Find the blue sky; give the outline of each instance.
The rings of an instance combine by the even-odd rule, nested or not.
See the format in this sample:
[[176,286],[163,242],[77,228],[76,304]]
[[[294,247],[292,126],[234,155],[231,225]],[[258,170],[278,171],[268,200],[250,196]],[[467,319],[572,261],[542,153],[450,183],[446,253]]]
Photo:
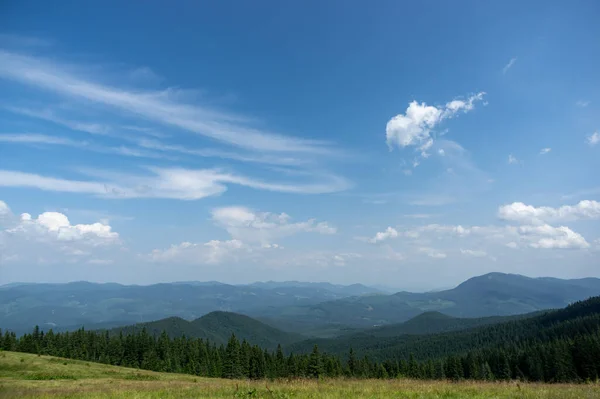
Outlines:
[[215,4],[184,3],[167,7],[162,3],[60,2],[3,2],[0,12],[0,281],[112,281],[141,284],[179,280],[217,280],[236,283],[270,279],[376,283],[409,290],[449,286],[473,275],[494,271],[563,277],[599,276],[600,236],[600,124],[599,27],[596,20],[600,7],[596,1],[560,2],[421,2],[414,4],[386,1],[373,8],[359,2],[219,2]]

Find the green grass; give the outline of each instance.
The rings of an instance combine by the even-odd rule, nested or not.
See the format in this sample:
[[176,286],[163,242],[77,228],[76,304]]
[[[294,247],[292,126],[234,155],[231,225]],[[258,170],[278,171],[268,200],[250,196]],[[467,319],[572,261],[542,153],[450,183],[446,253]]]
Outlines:
[[600,384],[564,384],[482,383],[468,382],[454,383],[438,381],[392,380],[355,380],[343,379],[316,381],[310,380],[276,381],[243,381],[203,378],[180,374],[160,373],[58,358],[10,352],[0,352],[0,398],[130,398],[299,398],[396,398],[419,399],[457,399],[461,398],[478,399],[490,398],[501,399],[515,398],[522,399],[583,399],[600,398]]

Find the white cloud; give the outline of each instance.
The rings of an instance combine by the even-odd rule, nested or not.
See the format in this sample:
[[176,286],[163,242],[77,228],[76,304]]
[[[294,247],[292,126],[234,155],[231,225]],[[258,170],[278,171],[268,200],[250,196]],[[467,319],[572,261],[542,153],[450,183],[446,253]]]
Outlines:
[[509,154],[508,159],[508,164],[516,164],[520,162],[518,159],[511,154]]
[[514,65],[517,60],[517,57],[514,57],[509,60],[509,61],[503,68],[503,74],[506,74],[509,69]]
[[569,221],[583,219],[596,219],[600,218],[600,202],[589,200],[584,200],[572,206],[566,205],[558,208],[546,207],[536,207],[519,202],[515,202],[510,204],[501,206],[498,211],[498,217],[503,220],[515,221],[520,223],[535,224],[543,224],[547,222]]
[[523,236],[530,239],[530,245],[532,248],[555,249],[582,249],[589,248],[589,243],[579,234],[564,226],[554,227],[547,225],[531,226],[520,226],[519,231]]
[[507,247],[512,249],[516,249],[518,248],[518,244],[515,242],[510,242],[506,244]]
[[258,251],[262,248],[258,247],[253,249],[236,239],[223,241],[213,240],[198,244],[196,243],[184,242],[180,244],[174,245],[165,250],[154,249],[150,255],[150,260],[157,262],[176,262],[192,264],[216,264],[228,261],[237,261],[242,254],[251,255],[253,251]]
[[542,155],[549,154],[547,153],[551,152],[551,148],[545,148],[541,149],[539,154]]
[[394,238],[398,237],[398,231],[392,227],[388,227],[385,231],[381,232],[377,232],[375,236],[369,240],[369,242],[374,243],[384,241],[390,238]]
[[166,158],[163,155],[141,149],[122,146],[115,147],[105,146],[85,141],[78,141],[56,136],[50,136],[39,134],[26,133],[24,134],[0,134],[0,142],[36,145],[36,144],[49,145],[59,145],[77,148],[100,153],[106,153],[132,157],[155,158]]
[[0,231],[0,243],[3,254],[24,263],[30,262],[37,263],[40,258],[50,259],[55,263],[77,261],[83,261],[87,258],[100,255],[114,255],[114,248],[121,248],[121,241],[118,233],[112,230],[111,226],[105,223],[99,222],[88,224],[72,224],[67,216],[59,212],[43,212],[35,218],[28,213],[23,213],[19,216],[12,214],[4,202],[0,201],[0,205],[5,205]]
[[314,194],[340,191],[349,187],[349,183],[345,179],[335,176],[321,176],[323,181],[311,182],[267,182],[218,170],[204,169],[199,170],[175,168],[148,168],[152,175],[134,175],[120,174],[102,171],[87,171],[103,179],[99,181],[81,181],[42,176],[24,172],[0,170],[0,187],[28,187],[48,191],[92,194],[106,197],[121,198],[165,198],[187,200],[195,200],[220,194],[226,191],[226,184],[234,184],[262,190],[302,194]]
[[600,133],[597,131],[592,134],[587,136],[586,141],[588,145],[593,146],[597,145],[600,141]]
[[[402,148],[410,146],[415,146],[424,159],[430,155],[425,151],[430,148],[434,142],[431,136],[432,130],[444,120],[455,116],[460,112],[466,113],[474,109],[475,102],[482,100],[485,93],[480,92],[464,100],[457,99],[447,103],[445,106],[438,107],[412,101],[407,108],[404,114],[398,114],[388,121],[386,128],[386,140],[390,150],[395,146]],[[417,165],[419,161],[415,161]]]
[[487,256],[487,252],[480,250],[460,249],[461,254],[468,256],[475,257],[483,257]]
[[587,107],[590,103],[590,101],[582,100],[578,100],[576,103],[577,106],[582,108]]
[[84,72],[73,72],[73,68],[43,59],[0,50],[0,77],[2,77],[71,98],[87,100],[100,105],[106,105],[133,115],[198,134],[232,145],[257,151],[298,152],[313,154],[330,154],[335,150],[323,141],[309,140],[286,136],[257,129],[249,126],[247,119],[235,114],[216,111],[207,107],[182,102],[177,90],[171,89],[164,91],[130,91],[105,85],[83,77]]
[[418,249],[418,251],[425,254],[429,257],[436,259],[443,259],[447,257],[446,253],[438,251],[432,248],[426,247],[422,247]]
[[244,207],[223,207],[213,210],[212,216],[213,221],[220,227],[224,228],[231,236],[235,240],[240,240],[246,243],[253,243],[270,244],[274,241],[284,237],[303,232],[323,234],[336,234],[336,228],[331,226],[326,222],[318,222],[312,219],[302,222],[292,223],[290,216],[284,213],[278,214],[267,212],[256,212]]

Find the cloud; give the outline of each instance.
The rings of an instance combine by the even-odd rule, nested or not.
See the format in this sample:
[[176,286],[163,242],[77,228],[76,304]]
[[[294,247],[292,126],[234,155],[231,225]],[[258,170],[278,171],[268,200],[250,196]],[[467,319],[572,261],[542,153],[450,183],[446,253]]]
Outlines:
[[532,242],[529,244],[532,248],[555,249],[582,249],[589,248],[589,243],[579,234],[564,226],[554,227],[547,225],[531,226],[519,226],[519,232],[525,237],[530,237]]
[[576,106],[581,107],[583,108],[588,106],[590,103],[590,101],[584,100],[579,100],[576,102]]
[[517,57],[514,57],[509,60],[509,61],[503,68],[502,72],[504,73],[502,74],[506,74],[509,69],[514,65],[517,60]]
[[89,101],[169,126],[175,127],[213,139],[234,146],[259,151],[288,152],[298,152],[312,154],[331,154],[335,150],[326,142],[297,138],[269,132],[249,126],[247,118],[231,113],[217,111],[207,107],[183,102],[177,95],[177,91],[172,89],[164,91],[130,91],[105,85],[83,77],[83,72],[77,73],[65,65],[43,59],[0,50],[0,77],[46,90],[66,97]]
[[306,221],[293,223],[289,215],[284,213],[278,214],[267,212],[255,212],[245,207],[234,206],[213,209],[212,218],[216,225],[225,229],[233,239],[242,241],[246,243],[253,243],[257,242],[265,245],[284,237],[303,232],[307,233],[330,234],[335,234],[337,230],[326,222],[318,222],[314,219],[310,219]]
[[547,222],[555,222],[570,221],[584,219],[596,219],[600,218],[600,202],[589,200],[584,200],[572,206],[566,205],[558,208],[546,207],[536,207],[519,202],[516,202],[501,206],[498,211],[498,217],[503,220],[514,221],[521,223],[534,224],[543,224]]
[[349,187],[349,183],[345,180],[336,176],[322,176],[322,181],[312,182],[268,182],[218,170],[208,169],[155,168],[148,168],[149,175],[132,175],[101,171],[87,171],[103,180],[99,181],[82,181],[63,179],[16,171],[0,170],[0,187],[20,187],[35,188],[46,191],[66,192],[91,194],[111,198],[164,198],[186,200],[195,200],[221,194],[227,190],[227,184],[231,184],[269,191],[302,194],[316,194],[340,191]]
[[551,152],[551,148],[544,148],[540,150],[539,154],[542,155],[549,154],[547,153]]
[[[164,250],[154,249],[149,256],[152,261],[161,262],[170,262],[175,261],[193,264],[217,264],[226,262],[251,261],[259,260],[263,263],[269,260],[263,256],[283,250],[282,246],[274,242],[285,237],[301,233],[335,234],[337,230],[325,222],[318,222],[312,219],[302,222],[292,222],[290,216],[284,213],[257,212],[245,207],[237,206],[216,208],[212,212],[212,219],[217,226],[222,228],[228,232],[231,238],[227,240],[213,240],[203,243],[197,243],[185,242],[174,245]],[[348,260],[355,258],[354,254],[337,253],[328,258],[333,264],[342,265]]]
[[588,145],[593,146],[597,145],[600,141],[600,133],[597,131],[592,134],[587,136],[586,141]]
[[119,234],[113,230],[111,226],[103,222],[99,222],[88,224],[72,224],[67,216],[59,212],[44,212],[35,217],[28,213],[22,213],[20,216],[13,214],[6,203],[0,201],[0,243],[3,254],[21,262],[32,262],[37,263],[39,258],[52,259],[53,263],[72,260],[81,261],[94,255],[111,254],[115,247],[121,247],[121,242]]
[[475,257],[483,257],[487,256],[487,252],[480,250],[460,249],[461,254],[468,256]]
[[375,236],[368,241],[372,243],[377,243],[392,238],[397,238],[399,234],[397,230],[391,227],[388,227],[385,231],[381,232],[377,232]]
[[[71,120],[59,117],[51,109],[35,110],[24,108],[8,106],[4,109],[6,109],[14,113],[16,113],[30,117],[49,121],[68,128],[72,130],[84,132],[94,135],[107,135],[111,134],[111,129],[105,125],[94,123],[89,123]],[[0,50],[0,60],[2,53]]]
[[131,157],[150,158],[165,158],[164,155],[140,149],[123,146],[115,147],[111,147],[85,141],[78,141],[67,138],[56,136],[50,136],[39,134],[26,133],[22,134],[0,134],[0,142],[31,145],[59,145],[77,148],[100,153],[105,153]]
[[508,159],[508,164],[517,164],[521,162],[515,157],[511,154],[509,154]]
[[443,106],[438,107],[412,101],[407,108],[404,114],[399,114],[390,119],[386,126],[386,140],[390,150],[395,146],[401,148],[412,146],[416,147],[423,158],[430,156],[426,151],[433,145],[434,141],[431,135],[432,130],[443,121],[458,115],[460,113],[466,113],[474,109],[475,102],[482,100],[485,93],[481,92],[471,96],[465,100],[456,99]]
[[426,247],[422,247],[418,249],[418,251],[425,254],[429,257],[436,259],[444,259],[447,257],[446,253],[438,251],[432,248]]

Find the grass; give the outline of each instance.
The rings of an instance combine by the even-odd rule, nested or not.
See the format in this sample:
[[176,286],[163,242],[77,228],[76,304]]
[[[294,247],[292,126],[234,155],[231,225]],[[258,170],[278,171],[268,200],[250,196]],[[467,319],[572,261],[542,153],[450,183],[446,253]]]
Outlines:
[[486,383],[465,382],[453,383],[440,381],[390,380],[354,380],[342,379],[317,381],[307,380],[281,381],[241,381],[195,377],[188,375],[154,372],[51,357],[11,352],[0,352],[0,398],[83,398],[87,399],[104,398],[296,398],[391,398],[424,399],[456,399],[460,398],[479,399],[487,398],[504,399],[512,398],[527,399],[583,399],[600,398],[600,384],[560,384]]

